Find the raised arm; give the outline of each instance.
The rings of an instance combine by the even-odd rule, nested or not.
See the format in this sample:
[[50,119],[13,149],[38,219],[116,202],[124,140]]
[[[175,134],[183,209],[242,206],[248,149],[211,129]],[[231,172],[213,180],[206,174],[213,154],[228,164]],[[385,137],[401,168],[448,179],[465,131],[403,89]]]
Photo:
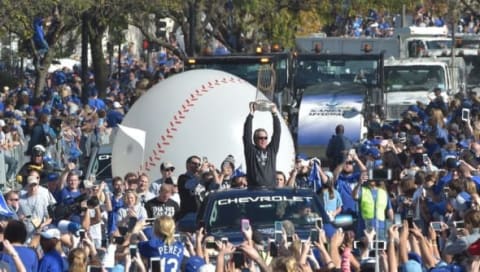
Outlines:
[[278,152],[280,142],[281,134],[281,126],[277,108],[274,104],[271,109],[272,116],[273,122],[273,132],[272,139],[271,143],[275,152]]
[[254,112],[254,106],[253,102],[251,103],[250,104],[250,112],[245,121],[244,126],[243,137],[243,141],[244,147],[250,146],[253,145],[252,138],[252,123]]

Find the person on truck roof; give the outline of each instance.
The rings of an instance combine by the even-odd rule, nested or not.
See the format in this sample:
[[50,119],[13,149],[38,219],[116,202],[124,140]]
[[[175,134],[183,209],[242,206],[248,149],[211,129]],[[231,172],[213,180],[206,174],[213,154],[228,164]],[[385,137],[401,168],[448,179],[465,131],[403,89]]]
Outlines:
[[253,143],[252,140],[252,123],[255,111],[255,103],[253,102],[249,104],[250,112],[245,121],[244,128],[243,140],[247,174],[247,179],[250,187],[275,187],[276,165],[276,158],[279,148],[281,131],[280,122],[276,106],[272,105],[270,109],[273,121],[273,133],[270,143],[268,140],[268,132],[263,128],[257,128],[253,134]]

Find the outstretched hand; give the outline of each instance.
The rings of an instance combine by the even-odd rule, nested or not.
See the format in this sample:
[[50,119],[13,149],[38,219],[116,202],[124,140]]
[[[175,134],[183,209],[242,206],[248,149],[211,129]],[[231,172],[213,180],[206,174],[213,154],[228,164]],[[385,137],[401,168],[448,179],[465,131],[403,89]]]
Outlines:
[[255,102],[250,102],[249,104],[250,114],[254,114],[255,110]]

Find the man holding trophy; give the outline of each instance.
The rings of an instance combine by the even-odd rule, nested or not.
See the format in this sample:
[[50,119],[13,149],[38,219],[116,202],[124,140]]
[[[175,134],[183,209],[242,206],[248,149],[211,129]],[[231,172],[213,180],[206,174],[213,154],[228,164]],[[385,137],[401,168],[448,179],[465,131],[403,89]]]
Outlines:
[[259,108],[264,109],[268,109],[272,112],[273,126],[273,132],[270,143],[268,140],[268,132],[263,128],[256,129],[253,134],[253,143],[252,140],[252,119],[253,121],[255,111],[258,109],[258,102],[250,102],[250,112],[246,119],[244,126],[244,131],[243,140],[247,174],[248,186],[251,187],[275,187],[276,178],[276,158],[279,147],[281,131],[281,126],[276,105],[270,102],[268,104],[261,100],[262,105]]

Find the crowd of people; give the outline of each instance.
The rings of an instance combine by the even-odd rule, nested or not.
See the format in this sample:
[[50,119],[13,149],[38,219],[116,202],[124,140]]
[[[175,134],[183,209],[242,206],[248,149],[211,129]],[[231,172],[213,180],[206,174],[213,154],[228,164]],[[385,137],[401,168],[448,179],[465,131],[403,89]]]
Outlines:
[[[420,103],[407,109],[400,120],[389,124],[382,123],[376,115],[369,117],[368,138],[354,144],[343,133],[350,128],[338,124],[328,146],[325,161],[297,153],[295,165],[288,174],[275,170],[280,134],[279,115],[275,106],[270,107],[274,128],[271,136],[262,128],[252,128],[252,122],[256,111],[255,104],[250,104],[250,112],[246,119],[243,138],[246,162],[245,173],[236,167],[235,158],[226,152],[226,157],[219,167],[194,154],[186,159],[184,171],[177,169],[181,167],[164,160],[159,169],[162,178],[152,181],[147,174],[130,173],[107,182],[82,175],[92,147],[113,142],[118,124],[137,97],[148,90],[141,87],[149,77],[144,64],[135,63],[117,80],[112,81],[105,98],[99,98],[92,73],[89,79],[89,98],[86,104],[81,102],[81,81],[74,70],[52,73],[42,98],[33,98],[31,81],[26,80],[19,85],[2,88],[0,108],[2,112],[0,140],[5,159],[7,184],[0,199],[0,238],[1,242],[0,267],[9,271],[88,271],[145,271],[425,271],[479,271],[480,267],[480,141],[480,99],[474,91],[448,98],[438,95],[427,105]],[[211,191],[249,187],[304,188],[315,191],[327,216],[322,221],[337,227],[334,232],[328,233],[318,226],[313,226],[319,235],[301,240],[292,230],[291,222],[282,221],[282,239],[271,244],[253,225],[241,230],[245,241],[235,245],[207,234],[201,226],[194,233],[176,232],[176,222],[191,212],[196,212]],[[348,218],[349,223],[338,227],[340,218]]]
[[[352,37],[374,37],[378,38],[387,37],[394,37],[394,28],[401,27],[400,15],[394,15],[370,9],[366,15],[357,15],[346,20],[344,35]],[[443,15],[428,9],[423,6],[418,6],[408,25],[422,27],[450,27],[444,13]],[[474,34],[478,34],[480,29],[478,16],[470,12],[467,12],[459,17],[455,27],[455,33]],[[337,31],[331,35],[338,35],[342,33]]]

